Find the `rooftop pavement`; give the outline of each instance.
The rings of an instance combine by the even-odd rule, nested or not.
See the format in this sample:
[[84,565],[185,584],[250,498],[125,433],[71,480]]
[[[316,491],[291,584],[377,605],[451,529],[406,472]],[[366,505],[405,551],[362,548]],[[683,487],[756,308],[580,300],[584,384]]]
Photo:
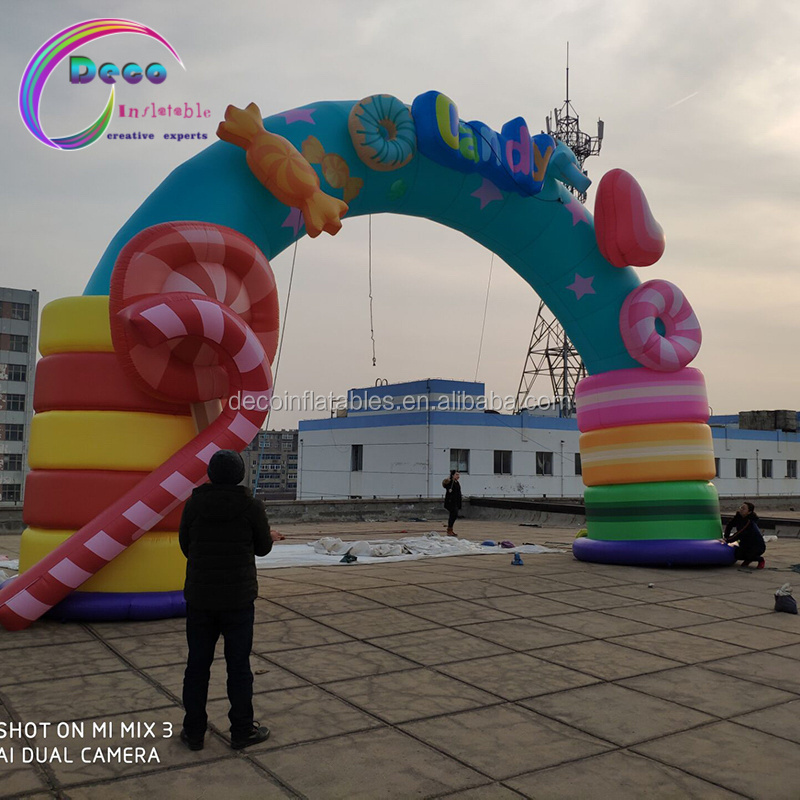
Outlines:
[[[89,799],[124,798],[344,798],[447,798],[451,800],[510,800],[514,798],[710,798],[798,799],[800,786],[800,617],[772,612],[774,590],[798,576],[788,568],[800,561],[800,539],[769,543],[766,569],[651,569],[584,564],[573,560],[568,548],[575,530],[464,520],[456,526],[464,538],[552,544],[560,552],[523,556],[524,566],[512,566],[510,555],[454,557],[372,565],[288,568],[260,571],[253,654],[256,718],[273,729],[267,742],[237,753],[228,746],[224,670],[221,651],[212,674],[209,703],[210,727],[204,751],[190,752],[179,742],[181,677],[186,653],[182,620],[93,624],[39,622],[23,633],[0,632],[0,722],[52,722],[45,739],[41,726],[27,738],[0,739],[4,753],[15,750],[15,764],[0,761],[0,797]],[[347,539],[386,538],[425,533],[432,522],[293,525],[281,527],[292,543],[332,535]],[[20,764],[24,748],[47,748],[63,757],[45,764]],[[148,763],[127,763],[106,748],[142,747]],[[84,735],[61,739],[54,731],[59,721],[84,722]],[[0,552],[13,555],[18,538],[1,537]]]

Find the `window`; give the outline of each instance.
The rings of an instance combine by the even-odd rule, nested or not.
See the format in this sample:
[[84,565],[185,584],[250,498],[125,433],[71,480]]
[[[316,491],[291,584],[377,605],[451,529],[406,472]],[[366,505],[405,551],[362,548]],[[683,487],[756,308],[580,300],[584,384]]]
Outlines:
[[456,470],[462,473],[469,474],[469,449],[450,449],[450,470]]
[[736,458],[735,463],[735,474],[737,478],[747,478],[747,459]]
[[761,462],[761,478],[773,478],[773,463],[772,459],[763,459]]
[[5,394],[0,396],[0,409],[8,411],[25,411],[25,395],[19,394]]
[[553,456],[552,452],[542,451],[536,451],[536,475],[553,475]]
[[282,444],[282,450],[285,451],[289,451],[293,449],[293,443],[290,441],[283,441]]
[[26,381],[27,377],[27,366],[18,364],[0,364],[0,380],[17,381]]
[[796,479],[797,477],[797,460],[787,460],[786,469],[786,477]]
[[581,457],[580,453],[575,453],[574,468],[574,475],[582,475],[582,466]]
[[351,445],[351,471],[356,472],[363,471],[363,445]]
[[6,471],[21,471],[23,467],[22,464],[22,454],[18,453],[12,453],[8,454],[4,454],[0,460],[0,468]]
[[11,319],[27,321],[30,319],[30,308],[29,304],[12,302],[11,305]]
[[28,337],[25,335],[9,334],[9,341],[8,350],[15,352],[27,352],[28,348]]
[[494,474],[512,474],[512,451],[500,450],[494,450]]
[[718,478],[720,477],[720,458],[716,458],[714,459],[715,465],[715,477]]
[[7,441],[23,441],[24,435],[24,428],[23,424],[7,423],[3,426],[0,426],[0,431],[4,431],[0,439],[4,439]]
[[3,484],[0,487],[1,491],[0,496],[0,500],[4,502],[19,502],[21,498],[21,484]]
[[285,440],[292,440],[294,436],[294,434],[290,432],[286,433],[282,433],[282,439]]
[[291,482],[287,483],[287,488],[290,489],[296,489],[297,487],[297,483],[295,482]]

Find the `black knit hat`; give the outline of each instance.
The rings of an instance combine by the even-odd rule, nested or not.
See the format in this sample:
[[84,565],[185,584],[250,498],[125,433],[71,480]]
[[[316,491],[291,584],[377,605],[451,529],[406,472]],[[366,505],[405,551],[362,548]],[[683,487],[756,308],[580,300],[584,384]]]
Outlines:
[[245,473],[245,467],[244,462],[241,456],[238,452],[231,450],[219,450],[211,458],[208,466],[207,473],[212,484],[232,485],[236,485],[240,483],[244,477]]

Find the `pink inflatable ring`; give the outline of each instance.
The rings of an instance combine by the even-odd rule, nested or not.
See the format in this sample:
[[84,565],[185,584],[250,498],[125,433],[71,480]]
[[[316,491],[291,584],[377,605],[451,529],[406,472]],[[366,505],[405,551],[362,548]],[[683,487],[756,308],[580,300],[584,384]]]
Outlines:
[[[689,302],[678,287],[666,280],[651,280],[634,289],[624,301],[620,314],[620,332],[628,353],[643,366],[662,372],[674,372],[687,366],[699,352],[702,340],[700,325]],[[664,333],[660,333],[656,326],[658,320],[663,325]]]

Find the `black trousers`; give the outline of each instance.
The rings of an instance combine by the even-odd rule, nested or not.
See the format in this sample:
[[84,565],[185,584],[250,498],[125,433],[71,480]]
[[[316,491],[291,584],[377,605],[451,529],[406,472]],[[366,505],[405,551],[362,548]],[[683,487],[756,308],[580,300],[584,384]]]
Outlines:
[[453,508],[449,509],[449,513],[448,528],[452,529],[458,517],[458,507]]
[[206,707],[211,666],[214,658],[216,644],[221,634],[224,639],[224,652],[227,670],[227,692],[230,705],[229,717],[232,736],[244,736],[251,730],[253,723],[253,708],[252,704],[253,678],[249,661],[253,637],[254,603],[244,608],[225,611],[210,611],[195,609],[187,605],[186,631],[189,651],[183,686],[184,728],[190,740],[200,738],[204,735],[207,725]]
[[736,561],[741,560],[746,563],[751,561],[755,561],[762,556],[766,549],[765,544],[754,544],[756,545],[744,546],[739,545],[734,548]]

